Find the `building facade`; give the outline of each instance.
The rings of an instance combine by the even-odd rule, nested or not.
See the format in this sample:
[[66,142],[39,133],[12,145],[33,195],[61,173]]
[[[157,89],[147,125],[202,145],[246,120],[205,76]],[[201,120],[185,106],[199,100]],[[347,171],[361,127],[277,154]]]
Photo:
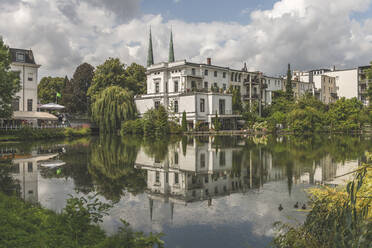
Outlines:
[[212,64],[211,58],[207,58],[206,63],[193,63],[185,60],[175,61],[174,57],[173,42],[173,38],[171,34],[170,44],[169,61],[165,62],[154,64],[151,35],[151,30],[150,35],[147,65],[147,94],[135,97],[135,102],[141,117],[142,115],[151,108],[155,108],[161,104],[166,107],[175,119],[181,122],[182,114],[185,110],[189,127],[195,127],[196,123],[201,122],[212,128],[213,120],[217,114],[222,123],[223,129],[233,129],[237,127],[237,121],[241,116],[233,112],[232,105],[232,90],[236,89],[240,91],[244,103],[249,104],[250,108],[258,102],[261,110],[262,105],[271,104],[272,100],[272,91],[281,90],[283,86],[283,82],[281,78],[267,77],[259,72],[248,72],[246,65],[240,70],[236,70],[225,67],[217,66]]

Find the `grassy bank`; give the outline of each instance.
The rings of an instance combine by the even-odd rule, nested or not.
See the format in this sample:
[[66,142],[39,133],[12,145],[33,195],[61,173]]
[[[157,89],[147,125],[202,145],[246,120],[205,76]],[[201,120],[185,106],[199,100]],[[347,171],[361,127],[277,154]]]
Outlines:
[[61,214],[57,214],[52,211],[44,209],[39,206],[32,205],[24,202],[15,197],[10,197],[0,192],[0,247],[10,247],[15,248],[26,247],[31,248],[35,247],[40,248],[46,247],[50,248],[57,247],[71,248],[84,247],[128,247],[139,248],[162,247],[162,242],[158,236],[151,235],[147,236],[142,233],[135,232],[130,229],[128,225],[124,223],[123,227],[113,236],[107,236],[103,230],[97,225],[102,219],[102,217],[109,207],[108,205],[100,203],[92,199],[78,198],[70,198],[67,203],[66,207]]
[[5,130],[0,131],[0,142],[5,141],[13,141],[32,140],[53,139],[58,138],[81,137],[88,136],[92,133],[90,128],[81,128],[77,129],[73,128],[63,128],[41,129],[23,128],[18,130],[11,130],[3,131]]

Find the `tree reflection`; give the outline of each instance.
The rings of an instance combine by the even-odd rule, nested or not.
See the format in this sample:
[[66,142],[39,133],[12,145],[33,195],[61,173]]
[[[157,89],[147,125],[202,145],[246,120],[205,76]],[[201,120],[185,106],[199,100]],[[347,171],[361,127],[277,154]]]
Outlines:
[[11,195],[15,195],[20,196],[20,186],[18,182],[11,175],[13,167],[11,160],[12,159],[6,159],[4,160],[0,160],[0,191],[10,196]]
[[140,147],[140,141],[135,139],[121,139],[120,137],[112,136],[101,136],[91,144],[91,149],[90,162],[88,169],[96,187],[96,191],[102,195],[107,199],[114,201],[119,201],[122,195],[127,191],[135,194],[138,193],[143,192],[146,186],[146,173],[133,167]]

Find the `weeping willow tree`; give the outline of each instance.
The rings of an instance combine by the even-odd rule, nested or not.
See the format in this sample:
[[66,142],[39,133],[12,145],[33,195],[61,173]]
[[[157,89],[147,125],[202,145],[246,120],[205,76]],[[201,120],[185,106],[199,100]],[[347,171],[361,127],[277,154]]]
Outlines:
[[96,122],[100,129],[100,132],[109,133],[113,133],[118,130],[119,130],[123,121],[134,119],[136,115],[136,108],[134,103],[132,94],[122,88],[118,86],[110,86],[101,92],[96,99],[92,105],[92,119]]

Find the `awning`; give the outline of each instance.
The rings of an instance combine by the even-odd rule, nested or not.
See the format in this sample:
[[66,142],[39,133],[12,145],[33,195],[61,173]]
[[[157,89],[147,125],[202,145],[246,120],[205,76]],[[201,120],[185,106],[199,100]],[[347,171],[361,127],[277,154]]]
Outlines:
[[65,108],[64,106],[54,103],[49,103],[47,104],[46,104],[39,106],[40,109],[51,110],[60,110]]
[[27,112],[15,111],[13,114],[13,119],[18,120],[36,120],[34,119],[43,120],[49,120],[54,121],[58,120],[58,118],[52,114],[45,112]]

